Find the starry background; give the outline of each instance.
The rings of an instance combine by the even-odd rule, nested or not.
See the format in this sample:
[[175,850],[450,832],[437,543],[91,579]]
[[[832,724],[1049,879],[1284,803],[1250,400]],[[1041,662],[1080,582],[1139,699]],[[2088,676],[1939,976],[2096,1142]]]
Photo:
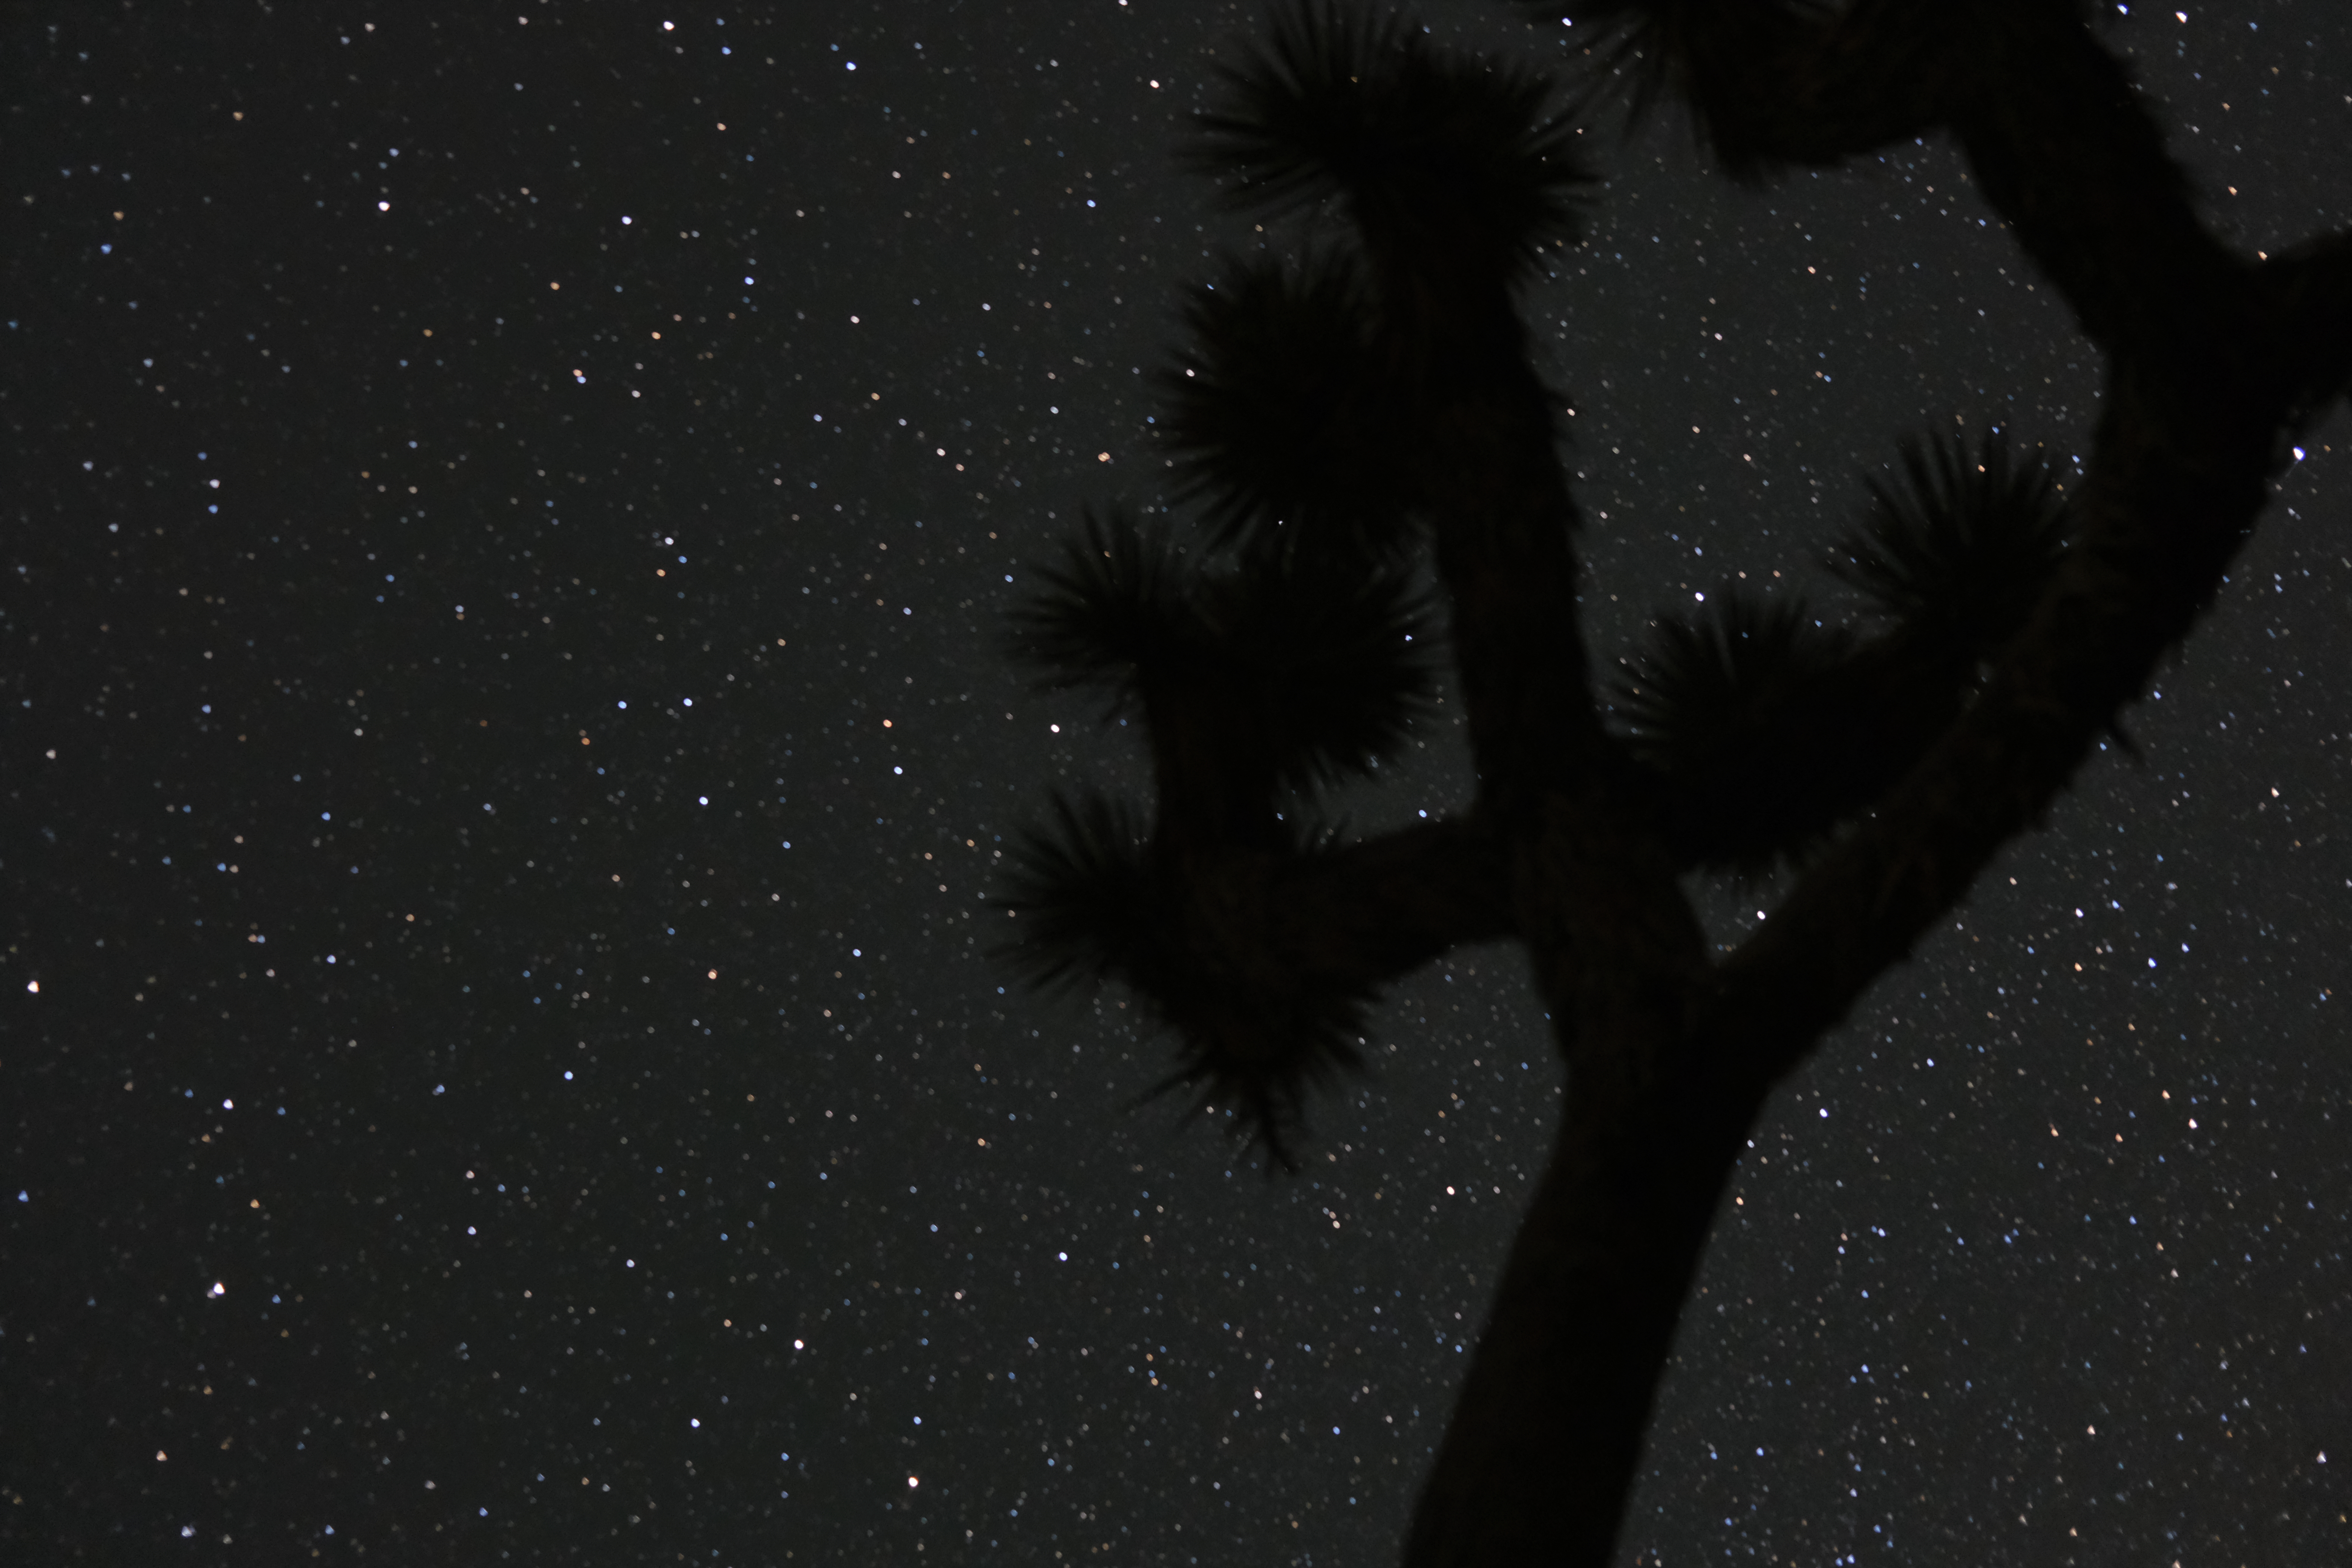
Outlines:
[[[1249,12],[1153,0],[778,8],[194,6],[10,8],[0,862],[9,893],[0,962],[0,1545],[11,1561],[1373,1563],[1391,1556],[1553,1117],[1559,1078],[1514,952],[1471,950],[1401,984],[1379,1021],[1377,1076],[1323,1104],[1303,1174],[1272,1181],[1234,1144],[1130,1100],[1166,1060],[1117,997],[1041,1003],[991,962],[987,890],[1004,844],[1055,786],[1139,783],[1135,741],[1005,665],[1001,618],[1084,501],[1166,499],[1149,376],[1171,353],[1176,291],[1260,237],[1172,173],[1169,155]],[[2344,1543],[2352,1458],[2346,942],[2352,905],[2341,703],[2352,470],[2342,414],[2311,437],[2210,618],[2128,721],[2144,760],[2108,755],[1788,1087],[1757,1131],[1663,1394],[1628,1562],[2316,1563]],[[1629,140],[1594,129],[1610,186],[1528,311],[1575,407],[1594,647],[1613,658],[1659,613],[1737,579],[1838,608],[1815,563],[1904,433],[1998,426],[2068,468],[2097,409],[2096,359],[1937,143],[1745,192],[1714,178],[1670,116]],[[2352,15],[2312,0],[2113,16],[2217,223],[2249,251],[2352,221]],[[1459,733],[1441,712],[1394,777],[1351,803],[1367,828],[1468,798]],[[1569,59],[1574,29],[1524,30],[1496,8],[1433,5],[1442,36]],[[1772,891],[1696,889],[1727,943]]]

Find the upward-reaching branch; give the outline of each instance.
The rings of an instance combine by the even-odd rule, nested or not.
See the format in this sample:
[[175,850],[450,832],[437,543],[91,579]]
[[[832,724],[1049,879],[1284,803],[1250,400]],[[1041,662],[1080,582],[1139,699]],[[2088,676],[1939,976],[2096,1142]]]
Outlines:
[[[1406,1548],[1411,1568],[1509,1562],[1606,1562],[1674,1313],[1704,1245],[1717,1194],[1768,1090],[1965,889],[1998,846],[2034,819],[2203,603],[2257,509],[2281,429],[2346,384],[2345,308],[2301,283],[2311,308],[2297,327],[2333,341],[2316,355],[2259,310],[2267,296],[2198,226],[2154,129],[2079,21],[2022,0],[1944,7],[1853,6],[1858,34],[1746,0],[1660,0],[1625,8],[1674,24],[1654,34],[1728,160],[1753,172],[1782,154],[1839,155],[1907,124],[1952,122],[1993,193],[2030,195],[2009,211],[2112,357],[2111,395],[2084,501],[2082,542],[1998,661],[1990,685],[1864,827],[1830,856],[1722,973],[1688,968],[1675,996],[1672,935],[1640,898],[1655,879],[1546,857],[1570,914],[1617,905],[1617,923],[1588,919],[1552,931],[1521,921],[1531,944],[1570,939],[1630,960],[1601,972],[1537,951],[1538,970],[1577,977],[1579,1036],[1570,1062],[1623,1062],[1619,1075],[1572,1075],[1554,1163],[1522,1228]],[[1854,79],[1859,44],[1931,118],[1923,123]]]
[[1979,0],[1985,26],[1959,44],[1973,63],[1943,108],[1985,189],[2109,355],[2105,408],[2078,500],[2079,540],[2024,628],[2000,658],[1982,695],[1881,808],[1876,820],[1808,877],[1772,921],[1724,970],[1702,1015],[1715,1058],[1765,1082],[1780,1075],[1960,896],[2002,843],[2034,822],[2210,599],[2260,510],[2287,435],[2352,377],[2352,309],[2309,284],[2315,274],[2347,279],[2341,239],[2312,259],[2255,268],[2229,254],[2200,224],[2157,126],[2116,61],[2068,8],[2012,0]]
[[1908,487],[1871,486],[1872,506],[1863,524],[1833,551],[1831,570],[1862,589],[1892,625],[1866,641],[1846,626],[1821,623],[1801,599],[1752,600],[1735,586],[1710,595],[1703,619],[1662,616],[1654,651],[1627,665],[1616,706],[1634,724],[1633,751],[1656,774],[1657,815],[1677,865],[1757,873],[1815,852],[1835,829],[1876,805],[1921,759],[1978,692],[1979,670],[2024,626],[2063,557],[2071,509],[2044,467],[2016,462],[1999,436],[1969,447],[1948,436],[1903,451]]
[[[1200,345],[1171,375],[1178,447],[1239,574],[1196,574],[1138,535],[1090,529],[1027,621],[1027,647],[1067,679],[1102,679],[1145,714],[1160,791],[1150,833],[1108,807],[1066,808],[1061,830],[1025,846],[1013,900],[1040,973],[1123,978],[1179,1032],[1181,1081],[1283,1147],[1311,1085],[1350,1063],[1376,987],[1454,942],[1508,932],[1527,944],[1570,1076],[1554,1155],[1514,1247],[1406,1545],[1411,1568],[1606,1563],[1673,1330],[1725,1181],[1767,1093],[2048,803],[2202,606],[2259,509],[2284,439],[2352,376],[2352,243],[2340,236],[2253,267],[2203,230],[2157,129],[2074,7],[2052,0],[1588,0],[1580,17],[1621,23],[1651,90],[1684,94],[1716,153],[1744,178],[1949,128],[1993,201],[2109,356],[2109,385],[2087,485],[2062,508],[2047,478],[1952,444],[1909,456],[1910,494],[1886,491],[1844,564],[1892,624],[1869,639],[1733,602],[1708,627],[1676,625],[1636,678],[1632,737],[1605,730],[1577,616],[1576,517],[1552,410],[1512,298],[1544,247],[1569,236],[1585,175],[1538,76],[1444,56],[1404,24],[1361,26],[1307,0],[1231,80],[1202,153],[1248,205],[1336,205],[1358,244],[1298,269],[1239,268],[1193,301]],[[1299,826],[1298,797],[1395,742],[1418,676],[1400,559],[1425,537],[1445,591],[1479,787],[1473,815],[1341,848]],[[1765,861],[1827,842],[1781,910],[1727,963],[1714,966],[1675,873],[1688,865]]]

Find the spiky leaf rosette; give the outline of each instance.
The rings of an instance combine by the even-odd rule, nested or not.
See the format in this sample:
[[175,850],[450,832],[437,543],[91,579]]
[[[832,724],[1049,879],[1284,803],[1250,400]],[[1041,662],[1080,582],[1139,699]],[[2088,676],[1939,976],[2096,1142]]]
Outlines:
[[1834,547],[1829,569],[1917,636],[1951,649],[1986,655],[2020,629],[2063,557],[2070,518],[2069,504],[2044,463],[2014,459],[2003,437],[1989,436],[1971,452],[1957,434],[1937,433],[1926,445],[1906,440],[1900,454],[1907,483],[1898,488],[1870,479],[1871,510],[1863,525]]
[[1078,989],[1131,974],[1157,942],[1162,915],[1139,815],[1126,803],[1094,794],[1074,801],[1057,793],[1053,799],[1051,822],[1017,832],[1000,891],[990,902],[1013,913],[1019,932],[997,952],[1044,990]]
[[1780,857],[1800,853],[1839,819],[1846,793],[1834,775],[1849,766],[1871,719],[1865,685],[1853,667],[1853,637],[1843,629],[1820,626],[1798,601],[1768,602],[1718,593],[1705,619],[1665,618],[1660,623],[1654,650],[1625,664],[1617,690],[1618,708],[1633,723],[1635,753],[1662,773],[1667,798],[1662,803],[1692,859],[1712,868],[1758,873]]
[[1549,110],[1552,83],[1516,64],[1449,55],[1428,46],[1418,28],[1403,18],[1359,19],[1321,0],[1301,0],[1274,16],[1270,37],[1254,58],[1223,71],[1229,89],[1225,103],[1200,119],[1203,133],[1191,158],[1198,170],[1231,181],[1235,205],[1281,212],[1339,199],[1383,262],[1419,261],[1423,277],[1441,260],[1446,270],[1511,281],[1532,274],[1542,248],[1577,235],[1578,195],[1595,181],[1575,155],[1576,128]]
[[1964,709],[1978,683],[1987,620],[1973,620],[1968,629],[1908,617],[1871,641],[1812,620],[1801,603],[1761,603],[1727,592],[1713,596],[1704,619],[1664,618],[1653,651],[1626,664],[1618,687],[1618,708],[1633,724],[1633,753],[1655,773],[1660,821],[1683,864],[1759,876],[1780,860],[1800,860],[1843,824],[1870,807],[1912,769]]
[[1292,812],[1286,825],[1285,842],[1273,851],[1167,858],[1169,879],[1184,889],[1181,913],[1133,983],[1176,1036],[1178,1068],[1139,1098],[1147,1100],[1182,1088],[1194,1093],[1188,1117],[1221,1110],[1232,1113],[1229,1131],[1247,1146],[1263,1143],[1275,1162],[1295,1171],[1294,1147],[1313,1093],[1365,1068],[1361,1042],[1375,984],[1354,952],[1336,956],[1326,948],[1318,921],[1297,922],[1285,883],[1319,876],[1318,861],[1333,851],[1337,833]]
[[1746,595],[1717,593],[1709,614],[1699,620],[1675,616],[1660,621],[1654,651],[1628,662],[1618,702],[1648,752],[1664,758],[1699,757],[1714,753],[1727,738],[1745,739],[1792,694],[1817,685],[1843,665],[1853,644],[1850,632],[1818,626],[1801,600],[1762,601]]
[[1045,591],[1015,615],[1015,654],[1046,668],[1049,686],[1099,684],[1110,688],[1113,714],[1140,711],[1150,723],[1168,810],[1194,803],[1175,796],[1220,795],[1213,811],[1235,810],[1284,791],[1304,791],[1364,772],[1399,749],[1412,717],[1433,692],[1426,611],[1402,569],[1328,572],[1294,556],[1251,563],[1235,571],[1208,575],[1189,570],[1163,533],[1146,534],[1122,515],[1101,521],[1090,516],[1060,561],[1038,569]]
[[1140,713],[1146,683],[1196,679],[1211,635],[1198,605],[1196,575],[1163,528],[1142,529],[1121,510],[1101,519],[1088,509],[1077,537],[1066,541],[1060,557],[1034,568],[1042,589],[1011,613],[1010,653],[1044,672],[1048,689],[1100,684],[1112,692],[1111,717]]
[[1264,1143],[1275,1162],[1296,1170],[1294,1151],[1311,1094],[1365,1068],[1360,1044],[1370,996],[1322,987],[1237,950],[1225,932],[1185,956],[1194,962],[1181,968],[1177,955],[1162,954],[1159,970],[1139,977],[1139,986],[1176,1035],[1179,1066],[1144,1096],[1147,1100],[1181,1088],[1193,1091],[1192,1116],[1224,1109],[1233,1114],[1232,1131],[1246,1144]]
[[1402,750],[1412,718],[1426,709],[1435,693],[1436,673],[1428,606],[1402,569],[1330,571],[1310,557],[1288,557],[1244,566],[1207,584],[1207,598],[1237,718],[1244,692],[1255,690],[1256,718],[1283,789],[1304,792],[1364,774]]
[[1213,542],[1262,554],[1312,554],[1337,567],[1349,560],[1392,561],[1412,542],[1406,401],[1381,371],[1381,361],[1368,340],[1369,310],[1353,270],[1336,256],[1311,256],[1295,270],[1270,258],[1230,264],[1222,282],[1194,289],[1183,312],[1192,344],[1160,380],[1170,405],[1165,425],[1182,471],[1179,500],[1201,503]]
[[1194,1113],[1219,1107],[1234,1113],[1233,1131],[1287,1165],[1308,1097],[1318,1086],[1363,1066],[1359,1047],[1370,991],[1361,984],[1312,973],[1294,957],[1298,943],[1278,925],[1276,885],[1285,874],[1328,847],[1312,829],[1297,828],[1281,851],[1177,856],[1162,841],[1146,846],[1132,809],[1097,795],[1074,801],[1056,795],[1050,822],[1017,835],[1003,889],[991,903],[1010,912],[1021,930],[996,952],[1044,989],[1067,991],[1115,979],[1134,992],[1150,1014],[1177,1035],[1178,1068],[1142,1098],[1189,1086],[1197,1092]]

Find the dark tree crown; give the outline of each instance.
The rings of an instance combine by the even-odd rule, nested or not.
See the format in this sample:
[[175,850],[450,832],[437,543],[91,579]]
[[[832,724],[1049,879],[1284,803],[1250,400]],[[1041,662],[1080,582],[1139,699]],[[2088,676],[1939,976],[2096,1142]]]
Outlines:
[[1991,434],[1971,452],[1955,435],[1941,433],[1926,444],[1907,440],[1900,450],[1906,485],[1899,489],[1870,479],[1871,513],[1832,550],[1828,570],[1864,594],[1880,612],[1926,635],[1943,636],[1987,653],[2019,629],[2063,560],[2071,519],[2063,491],[2043,462],[2020,462],[2000,433]]
[[1312,1],[1274,14],[1264,47],[1244,66],[1220,68],[1227,86],[1226,103],[1201,116],[1202,134],[1188,160],[1197,171],[1225,182],[1234,205],[1276,216],[1337,201],[1382,261],[1444,253],[1450,267],[1468,264],[1514,280],[1536,275],[1543,248],[1579,237],[1582,194],[1596,183],[1577,154],[1577,126],[1547,108],[1555,91],[1549,79],[1516,63],[1450,55],[1427,44],[1416,24],[1398,14],[1370,22]]
[[1407,408],[1372,338],[1368,291],[1350,257],[1334,251],[1310,254],[1298,267],[1264,257],[1229,263],[1222,280],[1192,289],[1183,316],[1189,344],[1156,382],[1167,401],[1166,430],[1182,475],[1177,502],[1200,508],[1212,548],[1315,559],[1335,571],[1401,559],[1415,543],[1404,426]]
[[[1014,650],[1055,686],[1099,688],[1150,745],[1150,806],[1055,798],[1051,822],[1017,841],[1003,897],[1013,961],[1047,985],[1121,982],[1175,1037],[1175,1068],[1152,1092],[1184,1087],[1288,1165],[1312,1095],[1365,1063],[1376,1002],[1395,980],[1465,942],[1520,942],[1567,1075],[1558,1134],[1405,1546],[1408,1568],[1607,1563],[1659,1373],[1722,1194],[1768,1096],[2053,801],[2214,593],[2297,433],[2352,382],[2352,236],[2333,236],[2250,263],[2208,232],[2146,106],[2072,0],[1568,0],[1586,49],[1583,106],[1675,98],[1727,174],[1748,180],[1948,132],[2006,227],[2106,357],[2109,383],[2084,469],[2064,481],[1999,433],[1969,441],[1947,427],[1900,447],[1898,479],[1874,478],[1823,565],[1864,603],[1848,622],[1787,584],[1710,591],[1703,605],[1658,614],[1650,647],[1598,657],[1587,647],[1577,510],[1559,413],[1518,308],[1592,189],[1581,129],[1538,72],[1438,49],[1414,24],[1301,0],[1226,81],[1189,156],[1244,209],[1318,218],[1288,259],[1234,260],[1186,300],[1183,350],[1160,376],[1179,505],[1202,525],[1190,551],[1164,525],[1089,514],[1015,618]],[[1435,700],[1441,650],[1478,783],[1464,810],[1362,837],[1318,826],[1331,790],[1379,776]],[[1680,877],[1692,870],[1790,877],[1769,916],[1727,953],[1709,940]],[[1419,584],[1434,580],[1445,616],[1442,649]]]
[[[1124,980],[1178,1036],[1181,1081],[1235,1111],[1237,1131],[1287,1152],[1313,1084],[1361,1059],[1357,1042],[1377,984],[1359,973],[1328,986],[1232,953],[1230,901],[1306,874],[1316,852],[1297,826],[1322,791],[1378,772],[1434,696],[1436,641],[1426,605],[1408,586],[1464,488],[1434,458],[1426,315],[1436,281],[1457,292],[1517,288],[1539,247],[1571,233],[1585,174],[1549,81],[1527,70],[1439,51],[1405,20],[1361,22],[1313,3],[1281,15],[1264,50],[1228,75],[1226,101],[1203,114],[1196,166],[1231,177],[1235,202],[1279,212],[1339,201],[1354,235],[1306,248],[1300,260],[1234,259],[1187,299],[1185,348],[1159,378],[1181,489],[1202,535],[1189,553],[1164,522],[1089,513],[1014,616],[1011,651],[1052,687],[1104,690],[1107,718],[1142,719],[1159,791],[1152,816],[1098,799],[1057,803],[1054,824],[1024,838],[1003,904],[1025,921],[1012,957],[1041,981]],[[2067,511],[2046,468],[2012,459],[2006,442],[1937,436],[1903,449],[1907,486],[1869,481],[1870,506],[1837,550],[1832,567],[1892,624],[1874,633],[1819,620],[1801,600],[1717,593],[1700,618],[1663,614],[1653,649],[1623,659],[1614,694],[1630,763],[1647,776],[1647,807],[1679,865],[1757,877],[1818,853],[1907,771],[1969,699],[1985,658],[2018,628],[2062,555]],[[1557,443],[1556,395],[1532,378],[1535,429]]]

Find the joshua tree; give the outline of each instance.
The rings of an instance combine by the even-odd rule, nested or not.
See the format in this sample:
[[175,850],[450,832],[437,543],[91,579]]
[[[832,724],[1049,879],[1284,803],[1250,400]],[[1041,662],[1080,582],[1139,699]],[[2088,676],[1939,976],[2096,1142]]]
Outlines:
[[[1038,979],[1123,982],[1173,1030],[1175,1076],[1286,1161],[1310,1088],[1354,1066],[1380,987],[1458,943],[1508,937],[1526,946],[1567,1074],[1560,1122],[1402,1552],[1410,1565],[1607,1563],[1663,1363],[1723,1188],[1768,1094],[2049,804],[2205,605],[2262,508],[2289,438],[2343,393],[2352,370],[2352,236],[2258,261],[2231,252],[2202,225],[2155,121],[2073,0],[1575,0],[1594,90],[1557,112],[1552,83],[1512,63],[1447,57],[1409,24],[1291,10],[1203,120],[1193,159],[1246,209],[1337,215],[1346,238],[1243,263],[1190,301],[1191,344],[1163,380],[1200,542],[1092,516],[1019,620],[1016,643],[1059,684],[1100,683],[1147,725],[1158,785],[1150,815],[1098,799],[1060,802],[1006,891]],[[1560,456],[1562,397],[1539,378],[1514,296],[1574,234],[1590,175],[1573,126],[1614,81],[1681,101],[1727,176],[1748,181],[1948,132],[2024,249],[2105,355],[2106,390],[2084,480],[2072,491],[1998,445],[1916,444],[1832,563],[1874,613],[1851,630],[1778,603],[1714,595],[1703,623],[1667,622],[1650,653],[1598,669],[1577,618],[1579,513]],[[1356,840],[1312,828],[1316,795],[1391,752],[1429,691],[1441,643],[1465,701],[1478,794],[1464,815]],[[1768,921],[1727,956],[1713,953],[1677,878],[1695,869],[1778,870],[1788,891]],[[1445,616],[1416,596],[1433,569]]]

